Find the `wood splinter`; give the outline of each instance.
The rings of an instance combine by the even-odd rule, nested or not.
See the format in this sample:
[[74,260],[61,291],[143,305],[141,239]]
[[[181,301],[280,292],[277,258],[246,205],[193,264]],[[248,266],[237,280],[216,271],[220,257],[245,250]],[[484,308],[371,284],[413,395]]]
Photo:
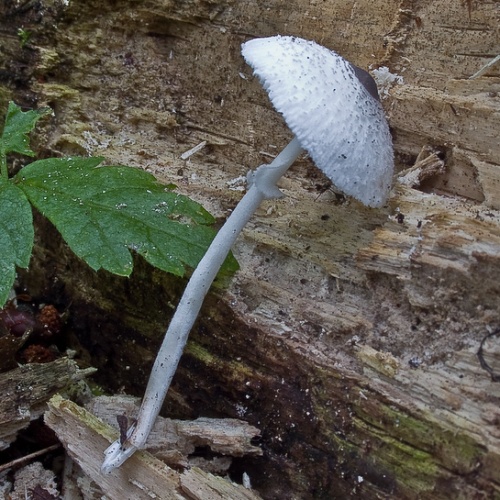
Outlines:
[[[110,442],[118,437],[118,431],[100,420],[87,410],[56,394],[48,403],[48,410],[45,415],[45,423],[55,432],[65,448],[68,454],[87,476],[99,486],[106,497],[113,498],[133,498],[137,500],[149,500],[153,498],[160,498],[164,500],[195,499],[212,498],[210,499],[256,500],[261,498],[256,492],[195,467],[188,468],[181,472],[173,469],[147,452],[140,451],[130,458],[119,471],[104,474],[99,470],[103,450]],[[114,414],[112,420],[116,425],[116,413],[123,414],[123,405],[117,413],[113,408]]]
[[[232,462],[230,457],[251,456],[262,456],[262,450],[252,444],[253,440],[258,437],[260,433],[258,429],[243,421],[230,418],[219,419],[213,418],[199,418],[195,420],[187,421],[158,417],[144,449],[171,466],[189,466],[195,464],[203,469],[219,473],[225,472]],[[128,424],[133,424],[135,420],[126,416],[137,415],[141,399],[133,397],[121,396],[100,396],[92,399],[86,407],[89,411],[108,424],[114,427],[118,424],[121,440],[125,441]],[[192,456],[199,447],[210,448],[212,454],[221,455],[225,460],[205,460]]]

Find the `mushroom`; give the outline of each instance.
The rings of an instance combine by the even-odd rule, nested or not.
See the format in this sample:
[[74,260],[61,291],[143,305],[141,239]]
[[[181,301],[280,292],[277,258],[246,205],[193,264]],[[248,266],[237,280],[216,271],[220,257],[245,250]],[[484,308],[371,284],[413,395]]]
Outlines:
[[381,206],[386,200],[390,187],[393,168],[392,140],[382,107],[379,102],[375,83],[367,72],[352,65],[334,52],[313,42],[293,37],[272,37],[252,40],[243,45],[242,54],[261,81],[275,107],[284,117],[287,124],[300,144],[299,148],[306,149],[316,165],[330,178],[337,188],[371,207]]
[[345,193],[372,207],[382,206],[389,193],[393,169],[393,153],[390,133],[373,79],[364,71],[352,65],[334,52],[313,42],[290,36],[278,36],[248,41],[242,45],[242,55],[261,81],[276,109],[282,114],[295,137],[269,165],[262,165],[248,175],[249,188],[213,241],[192,275],[170,324],[154,364],[136,422],[128,431],[125,439],[117,440],[106,450],[102,470],[108,472],[122,464],[125,460],[144,445],[162,405],[182,354],[190,331],[198,314],[205,296],[237,237],[262,201],[283,196],[276,183],[301,153],[306,150],[319,168]]

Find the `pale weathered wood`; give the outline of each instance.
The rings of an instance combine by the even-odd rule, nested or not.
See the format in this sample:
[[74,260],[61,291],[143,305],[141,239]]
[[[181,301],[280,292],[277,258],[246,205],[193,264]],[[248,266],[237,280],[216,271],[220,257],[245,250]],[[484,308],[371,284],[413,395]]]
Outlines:
[[[58,396],[54,396],[49,403],[49,408],[44,417],[46,424],[53,429],[71,457],[91,479],[99,485],[106,496],[113,499],[178,499],[183,498],[190,499],[204,498],[223,499],[258,499],[258,495],[240,486],[194,468],[180,473],[175,471],[146,452],[138,452],[119,469],[107,474],[101,473],[100,467],[104,450],[117,436],[116,431],[79,406]],[[211,496],[199,496],[198,491],[209,491]]]
[[194,467],[182,474],[180,479],[182,491],[188,495],[188,497],[197,500],[208,500],[220,498],[231,500],[235,499],[250,500],[256,500],[260,497],[251,490],[238,487],[238,491],[235,493],[234,485],[220,477],[210,475],[200,469]]
[[[227,456],[227,460],[220,462],[219,472],[225,471],[230,465],[231,461],[230,457],[253,456],[262,456],[262,450],[251,444],[251,440],[259,436],[259,430],[243,421],[234,419],[219,419],[201,418],[191,421],[176,420],[159,417],[145,445],[145,449],[156,457],[171,465],[189,466],[194,458],[189,456],[194,453],[197,447],[208,447],[214,453]],[[85,407],[109,425],[118,428],[117,416],[124,414],[131,423],[138,412],[140,399],[124,396],[99,396],[91,399]],[[197,456],[197,466],[203,468],[203,462]],[[206,460],[206,465],[210,466],[212,461]]]
[[2,450],[15,440],[18,431],[28,426],[31,421],[37,419],[43,414],[47,402],[54,393],[68,389],[71,385],[96,371],[92,369],[80,370],[75,360],[64,357],[50,363],[21,365],[17,368],[0,374],[0,392],[3,396],[0,403],[0,446]]

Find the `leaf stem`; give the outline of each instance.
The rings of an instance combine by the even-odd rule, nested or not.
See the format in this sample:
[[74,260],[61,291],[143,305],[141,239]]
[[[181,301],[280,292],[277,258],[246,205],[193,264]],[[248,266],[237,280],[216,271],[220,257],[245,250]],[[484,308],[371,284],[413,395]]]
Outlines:
[[299,141],[295,137],[269,165],[263,165],[249,175],[250,188],[241,200],[216,236],[191,277],[169,326],[155,361],[134,428],[129,430],[130,436],[123,444],[116,440],[105,452],[105,458],[101,468],[103,472],[109,472],[120,465],[138,449],[144,445],[160,410],[184,349],[190,331],[198,315],[205,297],[222,264],[238,236],[263,200],[282,196],[275,184],[287,170],[302,151]]
[[8,177],[8,171],[6,155],[2,150],[0,153],[0,176],[5,179],[9,178]]

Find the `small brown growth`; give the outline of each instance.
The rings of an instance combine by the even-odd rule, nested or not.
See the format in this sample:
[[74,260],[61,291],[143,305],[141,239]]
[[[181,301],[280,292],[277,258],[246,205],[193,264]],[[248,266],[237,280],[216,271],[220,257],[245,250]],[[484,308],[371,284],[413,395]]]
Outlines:
[[51,494],[50,492],[43,488],[39,485],[38,485],[34,487],[36,488],[31,489],[30,492],[34,500],[55,500],[57,497]]
[[27,347],[27,348],[22,351],[21,356],[22,360],[26,363],[46,363],[54,361],[57,357],[56,353],[51,349],[41,345],[34,344]]
[[61,317],[59,313],[56,308],[52,305],[45,305],[40,311],[37,316],[37,321],[42,330],[42,335],[43,337],[56,335],[60,332],[62,325]]

